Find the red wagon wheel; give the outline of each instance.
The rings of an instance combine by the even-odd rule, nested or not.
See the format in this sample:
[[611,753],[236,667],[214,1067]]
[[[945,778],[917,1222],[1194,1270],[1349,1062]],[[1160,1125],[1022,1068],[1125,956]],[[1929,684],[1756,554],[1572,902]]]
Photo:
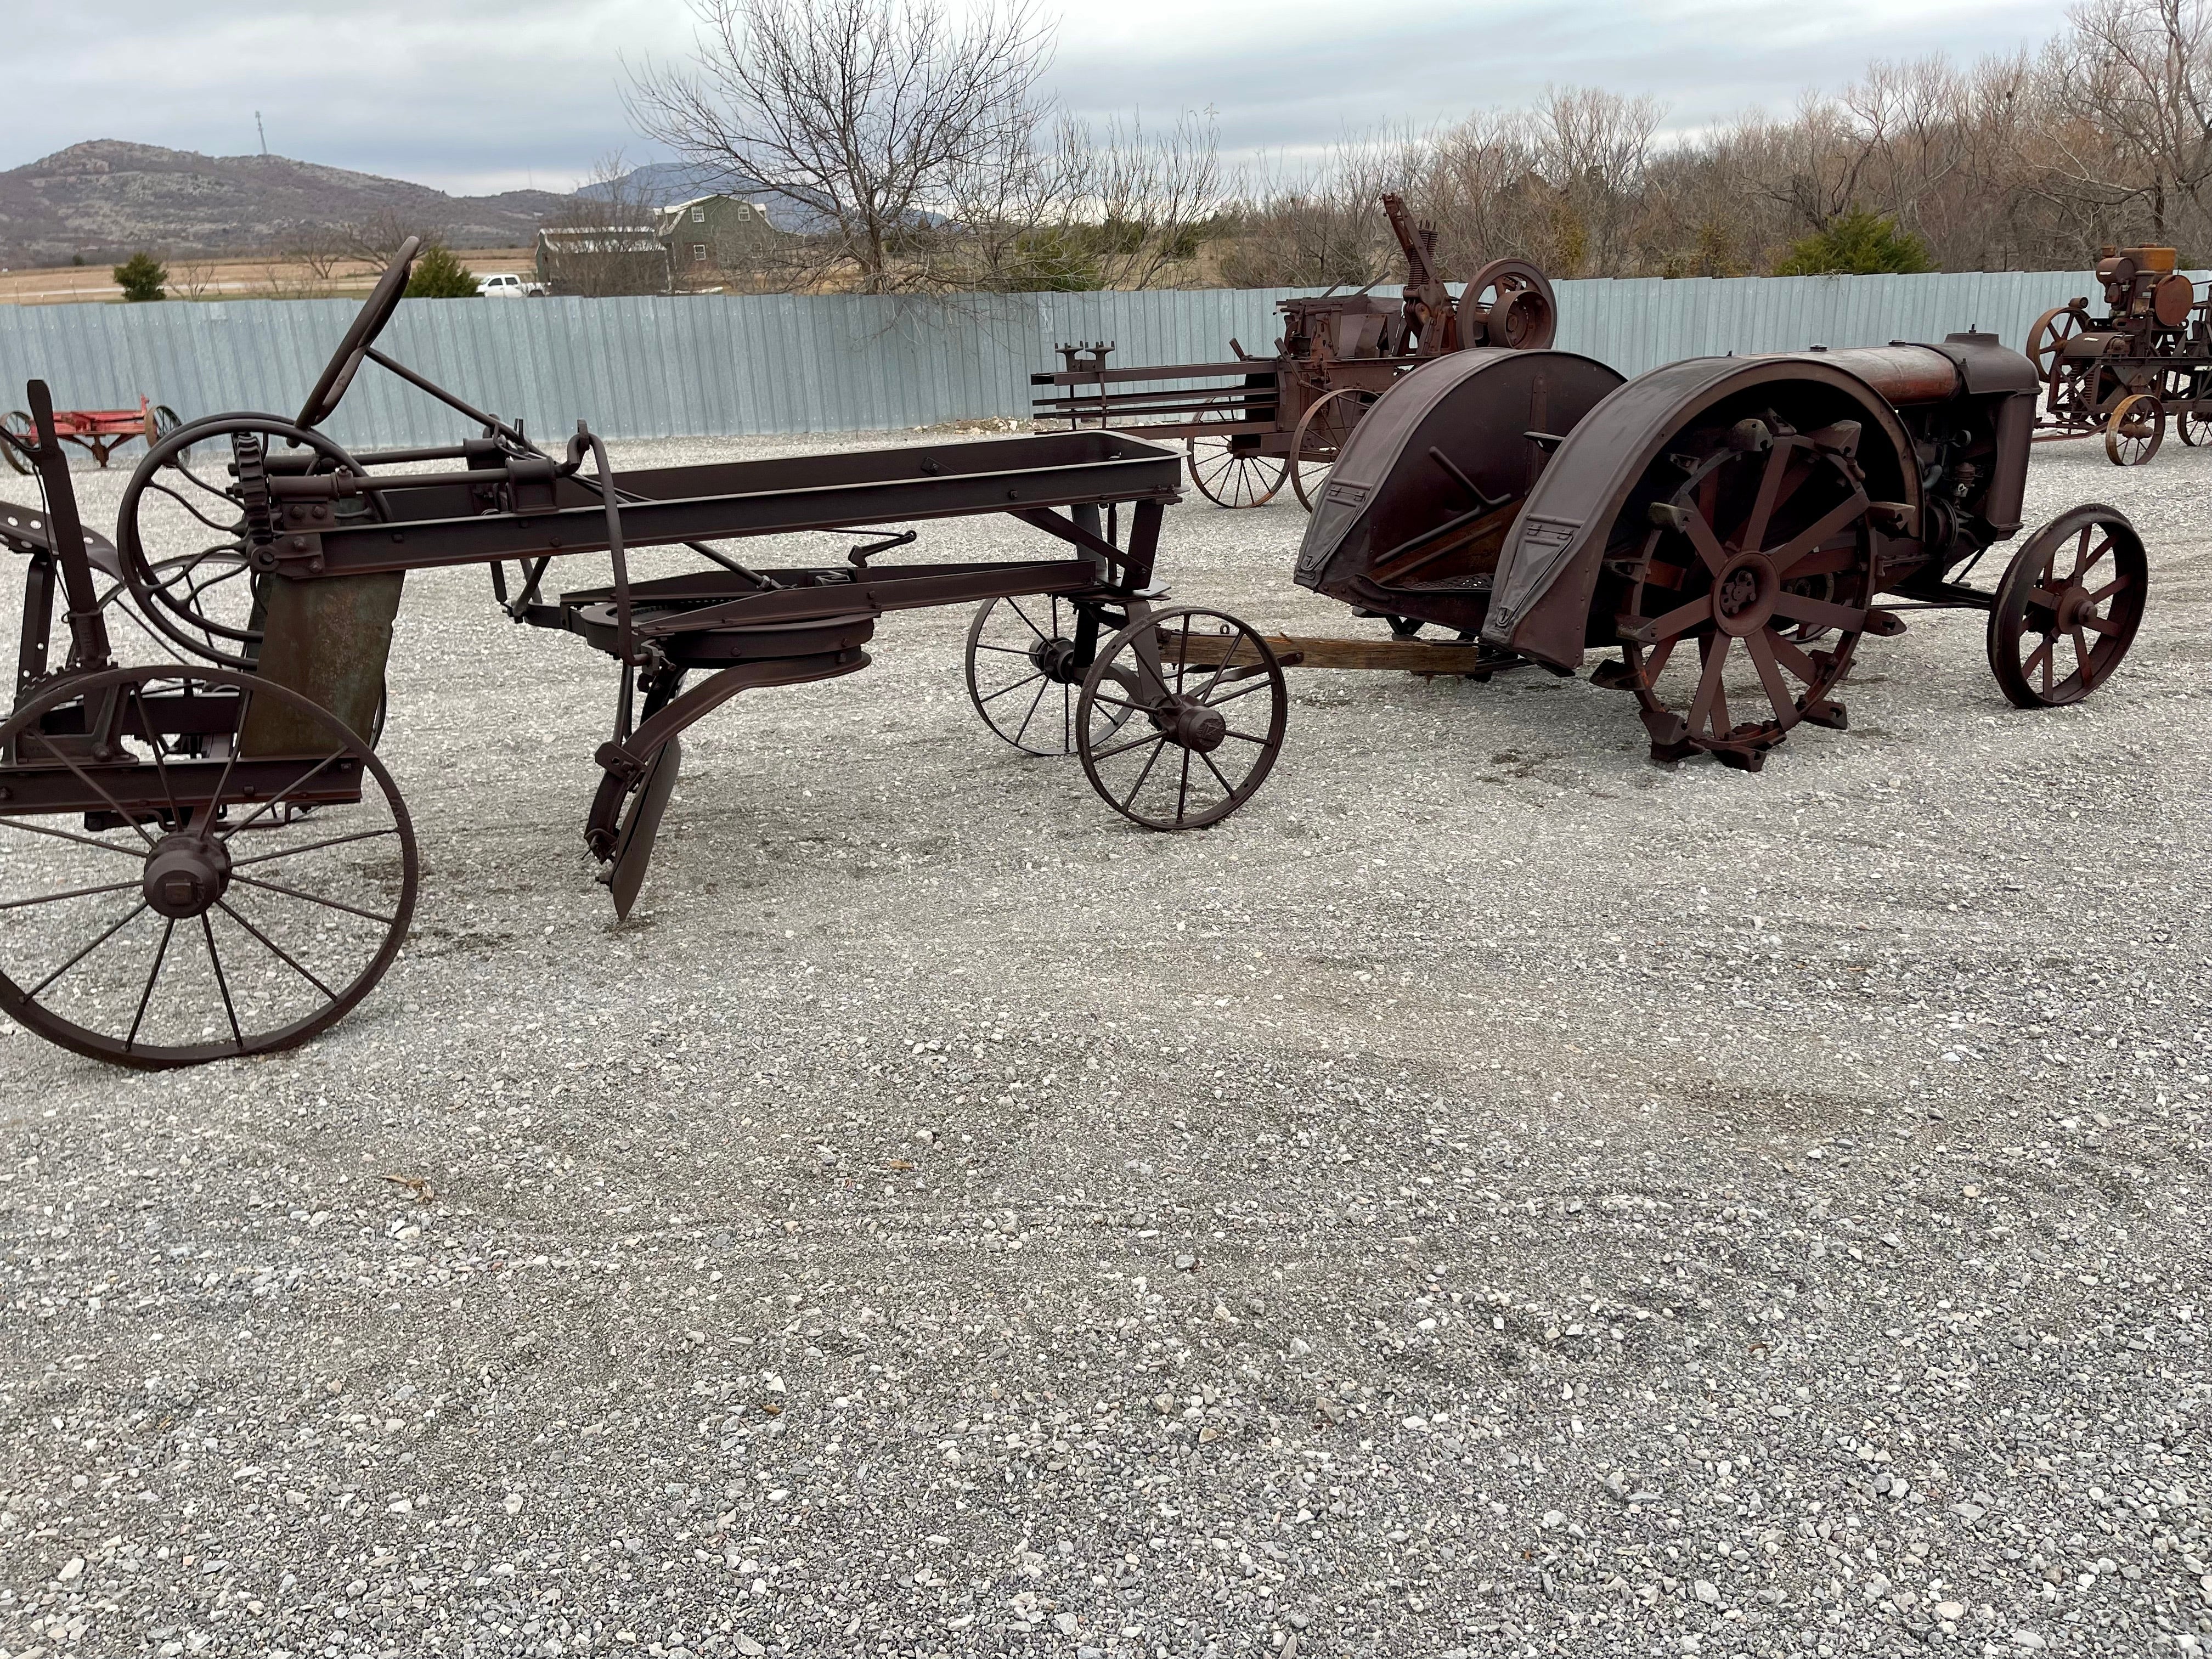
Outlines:
[[[1804,435],[1780,435],[1755,418],[1688,442],[1666,465],[1688,465],[1688,477],[1650,508],[1651,527],[1619,620],[1628,671],[1657,760],[1675,760],[1700,749],[1749,770],[1800,721],[1842,727],[1845,712],[1832,701],[1868,623],[1871,571],[1870,503],[1856,471]],[[1730,709],[1732,694],[1753,713],[1739,721]],[[1822,648],[1805,649],[1808,635],[1833,635]]]
[[[329,1026],[362,1000],[397,957],[415,905],[418,865],[410,821],[395,783],[363,741],[315,702],[254,677],[222,669],[159,664],[56,681],[0,724],[0,750],[13,757],[16,793],[0,830],[0,1009],[40,1036],[82,1054],[146,1069],[182,1066],[289,1048]],[[234,735],[258,711],[283,730],[278,753],[242,757]],[[27,811],[26,793],[42,785],[78,796],[64,811]],[[87,732],[99,740],[41,742],[46,732]],[[321,793],[326,805],[301,804],[307,793]]]
[[1288,473],[1297,500],[1309,512],[1314,511],[1321,488],[1350,434],[1378,394],[1357,387],[1340,387],[1328,392],[1307,408],[1295,428]]
[[1991,670],[2008,700],[2020,708],[2060,706],[2080,701],[2111,677],[2131,644],[2143,615],[2148,580],[2147,560],[2142,540],[2124,515],[2107,506],[2089,504],[2073,509],[2039,532],[2014,554],[2000,583],[1988,625],[1987,647]]

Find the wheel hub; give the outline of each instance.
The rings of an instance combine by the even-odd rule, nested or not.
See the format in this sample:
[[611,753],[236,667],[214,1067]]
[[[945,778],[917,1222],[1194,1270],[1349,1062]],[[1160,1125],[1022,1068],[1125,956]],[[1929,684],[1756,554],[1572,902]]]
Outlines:
[[1171,740],[1185,749],[1201,754],[1213,752],[1225,739],[1227,728],[1225,717],[1219,710],[1189,697],[1178,697],[1164,726]]
[[1056,637],[1050,640],[1038,640],[1030,646],[1028,654],[1032,664],[1049,682],[1059,684],[1073,684],[1081,683],[1088,665],[1079,661],[1077,646],[1069,640]]
[[2080,582],[2069,585],[2062,592],[2055,614],[2056,625],[2062,631],[2070,631],[2079,625],[2079,618],[2083,612],[2092,608],[2088,589]]
[[164,836],[147,860],[142,882],[144,901],[155,913],[173,920],[187,920],[207,912],[221,899],[229,885],[231,862],[223,843],[186,830]]
[[1741,638],[1762,628],[1769,622],[1779,586],[1771,563],[1756,554],[1741,556],[1721,572],[1714,585],[1715,618],[1718,628],[1723,632]]

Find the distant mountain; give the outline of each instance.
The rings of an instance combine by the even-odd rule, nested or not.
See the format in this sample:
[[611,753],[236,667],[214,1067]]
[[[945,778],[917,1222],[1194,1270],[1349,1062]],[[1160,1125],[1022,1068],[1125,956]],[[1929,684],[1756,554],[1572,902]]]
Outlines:
[[575,192],[578,197],[595,200],[621,199],[653,208],[665,207],[708,194],[722,194],[758,202],[765,208],[771,226],[787,232],[808,234],[826,228],[830,222],[827,215],[767,191],[757,180],[732,171],[708,165],[681,162],[656,162],[642,164],[613,181],[586,184]]
[[540,222],[565,208],[570,198],[546,191],[522,191],[477,198],[456,198],[421,185],[273,156],[217,157],[118,141],[86,142],[0,174],[0,266],[57,265],[81,255],[88,263],[107,264],[142,247],[166,257],[258,251],[306,228],[354,225],[384,213],[438,232],[455,247],[516,246],[531,242]]

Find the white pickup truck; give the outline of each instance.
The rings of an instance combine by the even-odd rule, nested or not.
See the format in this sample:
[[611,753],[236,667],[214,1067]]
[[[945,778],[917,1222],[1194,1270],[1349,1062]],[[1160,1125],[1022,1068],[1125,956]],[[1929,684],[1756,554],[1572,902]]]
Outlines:
[[477,289],[478,297],[544,297],[549,290],[544,283],[516,274],[508,273],[488,276],[479,280]]

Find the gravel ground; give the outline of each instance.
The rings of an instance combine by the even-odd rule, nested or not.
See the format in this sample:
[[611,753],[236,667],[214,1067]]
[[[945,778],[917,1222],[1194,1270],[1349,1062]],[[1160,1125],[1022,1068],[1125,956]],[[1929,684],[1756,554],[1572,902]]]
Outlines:
[[[742,700],[699,729],[639,914],[617,930],[577,835],[612,696],[605,659],[501,620],[472,572],[410,579],[385,751],[413,806],[426,868],[411,947],[360,1011],[303,1052],[160,1077],[102,1070],[5,1027],[0,1207],[0,1646],[7,1654],[1354,1656],[1537,1654],[2196,1653],[2212,1647],[2208,1405],[2206,776],[2212,455],[2179,447],[2128,473],[2081,444],[2037,452],[2030,517],[2105,498],[2135,514],[2154,550],[2152,615],[2118,682],[2074,710],[2014,713],[1988,677],[1978,616],[1936,615],[1862,653],[1847,733],[1802,729],[1761,774],[1650,767],[1627,699],[1577,681],[1295,672],[1291,745],[1267,789],[1220,830],[1170,839],[1114,817],[1070,763],[1025,761],[981,730],[959,684],[960,614],[896,618],[860,678]],[[1170,514],[1163,565],[1179,591],[1274,625],[1340,630],[1347,618],[1289,583],[1296,506],[1231,514],[1193,500]],[[928,529],[945,557],[1015,548],[1010,523]],[[771,451],[751,442],[624,446],[628,461]],[[86,479],[94,523],[112,509],[113,477]]]

